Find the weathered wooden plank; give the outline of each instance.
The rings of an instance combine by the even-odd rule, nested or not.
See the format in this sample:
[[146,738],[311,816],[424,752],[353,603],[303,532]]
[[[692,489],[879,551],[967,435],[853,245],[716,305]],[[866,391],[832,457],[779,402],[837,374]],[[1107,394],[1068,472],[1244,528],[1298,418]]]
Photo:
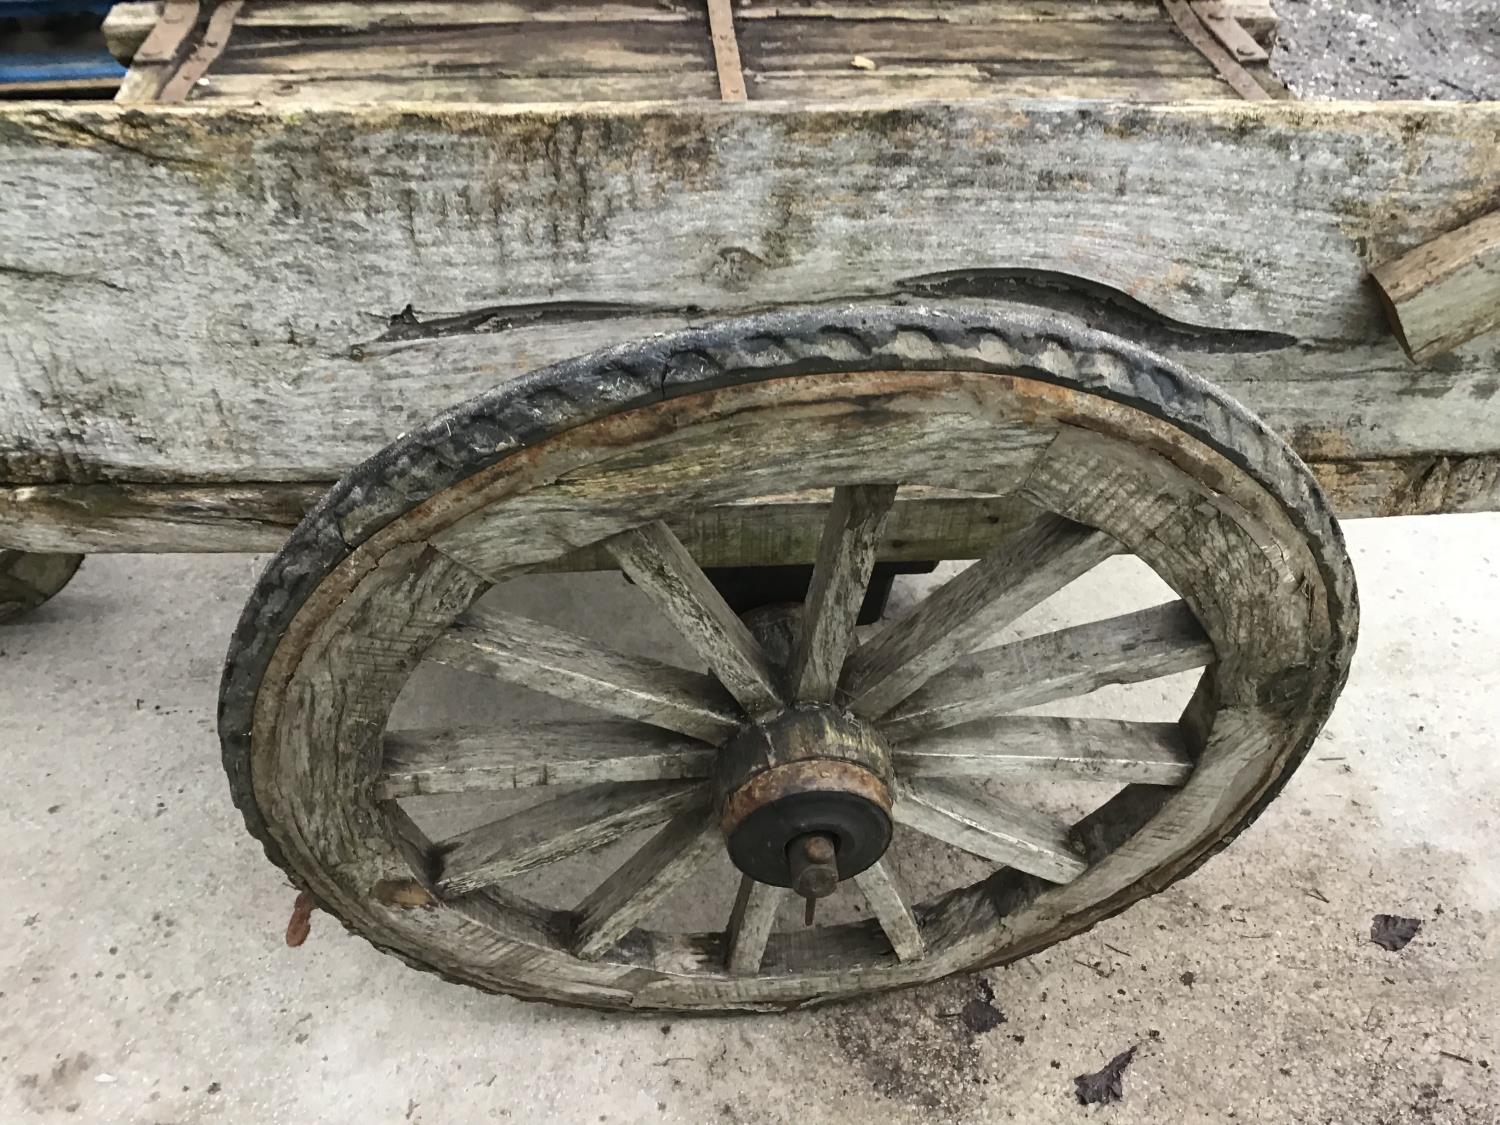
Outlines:
[[[0,547],[43,552],[257,552],[274,550],[327,485],[249,484],[240,486],[77,485],[0,487]],[[1500,510],[1500,457],[1424,457],[1365,461],[1314,461],[1310,465],[1341,519]],[[702,566],[740,566],[814,562],[827,508],[826,501],[792,499],[722,505],[666,521]],[[940,498],[897,501],[882,533],[878,562],[980,558],[1001,537],[1031,519],[1035,509],[1015,496],[972,501]],[[551,571],[613,569],[614,563],[601,546],[576,552],[538,569]]]
[[746,92],[734,22],[734,16],[729,0],[707,0],[707,9],[721,99],[726,102],[741,102],[746,100]]
[[472,892],[507,877],[577,854],[603,847],[629,833],[663,823],[685,811],[709,804],[709,789],[705,782],[645,782],[641,783],[594,785],[554,798],[439,842],[440,866],[436,884],[446,896]]
[[978,645],[995,630],[1012,621],[1118,550],[1118,543],[1102,533],[1056,517],[1045,515],[932,593],[907,615],[892,622],[854,651],[846,665],[840,693],[852,711],[869,719],[882,716],[923,684]]
[[754,71],[746,79],[754,99],[820,102],[879,97],[912,100],[967,100],[985,98],[1042,99],[1064,95],[1076,99],[1102,99],[1121,102],[1160,103],[1238,98],[1214,75],[1188,73],[1182,68],[1168,69],[1166,73],[1096,73],[1097,68],[1066,74],[1048,73],[1046,68],[1021,67],[999,73],[982,64],[952,63],[940,65],[886,66],[874,71],[851,68],[819,71],[791,70]]
[[199,487],[121,484],[0,487],[0,546],[33,551],[128,552],[255,552],[276,550],[328,486],[318,483]]
[[1194,768],[1178,724],[1075,719],[1040,716],[1004,716],[949,728],[902,745],[893,752],[893,763],[901,777],[1038,778],[1069,776],[1102,781],[1181,785]]
[[789,889],[762,883],[743,875],[726,932],[727,956],[726,961],[729,972],[734,975],[754,975],[759,972],[769,938],[775,925],[780,904],[791,894]]
[[693,875],[718,850],[722,849],[722,837],[711,802],[705,794],[702,804],[679,813],[577,906],[573,949],[580,958],[598,959],[675,889]]
[[897,822],[971,853],[1062,884],[1083,873],[1088,866],[1070,837],[1067,825],[1045,814],[987,794],[971,784],[937,779],[903,783],[892,811]]
[[621,568],[655,604],[749,714],[757,718],[773,714],[783,706],[775,671],[749,629],[736,615],[667,525],[657,521],[611,539],[606,546]]
[[[1140,339],[1229,390],[1318,461],[1500,452],[1500,413],[1480,409],[1500,376],[1500,350],[1475,340],[1415,380],[1365,281],[1368,263],[1389,260],[1492,209],[1500,165],[1500,107],[1427,105],[1134,106],[977,103],[950,106],[848,103],[816,107],[624,107],[582,110],[212,107],[126,116],[123,107],[4,105],[0,119],[0,302],[27,312],[0,325],[0,479],[15,483],[111,479],[208,482],[328,479],[449,404],[541,363],[684,322],[688,305],[713,313],[909,292],[911,278],[997,269],[1083,277],[1201,331],[1168,332],[1157,319],[1122,325],[1105,300],[1085,316]],[[399,314],[409,305],[437,325],[414,329]],[[944,200],[913,222],[912,200]],[[1469,424],[1452,426],[1454,404],[1463,404]],[[397,172],[422,166],[420,183]]]
[[[141,38],[131,49],[132,60],[130,68],[115,95],[116,102],[123,104],[150,102],[156,98],[164,85],[171,77],[192,46],[194,29],[201,9],[197,0],[167,0],[150,17],[151,22]],[[115,9],[139,7],[135,5],[115,5]]]
[[898,405],[888,405],[878,375],[838,375],[844,393],[829,401],[828,380],[772,381],[757,388],[754,401],[725,416],[671,417],[672,426],[647,443],[621,451],[606,450],[544,485],[459,520],[433,537],[432,545],[481,573],[497,574],[550,561],[653,520],[681,516],[699,507],[826,487],[901,480],[995,496],[1015,491],[1051,441],[1055,431],[1017,419],[994,418],[973,410],[969,398],[940,383]]
[[732,699],[713,678],[645,658],[616,652],[593,640],[519,616],[491,611],[470,613],[426,651],[427,659],[465,670],[490,675],[553,696],[716,743],[737,728],[741,719]]
[[1091,692],[1108,685],[1139,682],[1202,666],[1214,658],[1212,645],[1187,606],[1180,601],[1024,639],[977,652],[931,680],[887,714],[880,725],[886,737],[902,742],[928,732]]
[[854,636],[854,629],[878,552],[884,522],[897,493],[896,485],[868,485],[837,489],[829,507],[803,613],[802,626],[787,677],[794,699],[817,702],[831,702]]
[[925,944],[918,924],[892,873],[882,860],[853,878],[890,942],[893,950],[901,961],[915,960],[925,952]]
[[1372,270],[1396,336],[1413,360],[1426,361],[1453,350],[1457,346],[1500,327],[1500,210],[1496,210]]
[[709,778],[716,750],[699,742],[632,723],[552,721],[540,723],[517,722],[481,728],[410,729],[387,732],[384,742],[384,758],[376,792],[384,798],[550,786]]

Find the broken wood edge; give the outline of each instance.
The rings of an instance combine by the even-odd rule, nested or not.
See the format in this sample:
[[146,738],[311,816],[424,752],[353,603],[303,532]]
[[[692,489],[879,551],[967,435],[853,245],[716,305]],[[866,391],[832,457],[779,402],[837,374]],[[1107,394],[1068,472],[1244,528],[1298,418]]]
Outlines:
[[1201,53],[1235,92],[1248,101],[1272,100],[1272,96],[1240,62],[1219,41],[1208,29],[1187,0],[1161,0],[1166,11],[1187,41]]
[[1421,245],[1396,260],[1372,268],[1370,274],[1394,335],[1410,359],[1424,363],[1500,326],[1500,210],[1495,210]]
[[201,39],[161,88],[156,100],[163,103],[182,102],[227,46],[235,21],[244,0],[221,0],[210,17]]
[[197,26],[200,6],[197,0],[167,0],[160,15],[143,40],[133,51],[130,67],[113,100],[122,104],[135,104],[155,101],[189,50],[193,32]]
[[748,100],[730,0],[707,0],[706,4],[721,98],[725,102],[743,102]]

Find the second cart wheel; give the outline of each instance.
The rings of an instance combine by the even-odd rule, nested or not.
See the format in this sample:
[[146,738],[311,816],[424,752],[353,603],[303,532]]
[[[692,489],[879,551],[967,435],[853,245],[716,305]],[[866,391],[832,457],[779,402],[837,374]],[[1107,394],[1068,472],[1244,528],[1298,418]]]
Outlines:
[[77,572],[84,556],[80,554],[52,553],[33,553],[14,550],[0,550],[0,624],[16,619],[41,605],[63,589]]
[[[1231,399],[1137,347],[1039,319],[900,308],[858,308],[750,318],[630,345],[529,375],[450,412],[353,471],[309,516],[263,575],[234,638],[221,699],[221,733],[235,798],[271,857],[353,929],[413,964],[485,989],[597,1007],[683,1010],[791,1007],[905,985],[1015,959],[1076,933],[1188,873],[1255,817],[1290,775],[1329,713],[1352,656],[1357,614],[1353,578],[1340,536],[1309,473],[1288,448]],[[625,645],[475,604],[490,588],[569,561],[622,569],[699,658],[699,670],[644,658]],[[418,666],[434,661],[562,697],[610,717],[589,722],[393,729],[390,711]],[[1114,554],[1136,554],[1180,600],[996,646],[993,634]],[[1039,716],[1034,709],[1093,689],[1204,668],[1179,722],[1149,723]],[[912,555],[977,560],[863,639],[854,621],[874,560]],[[816,561],[806,605],[746,623],[732,613],[701,567]],[[924,836],[981,858],[986,868],[959,887],[924,887],[921,870],[891,877],[902,841]],[[710,929],[677,930],[657,918],[664,898],[703,871],[720,871],[724,917]],[[862,897],[868,918],[778,930],[777,908],[790,894],[818,898]],[[1077,819],[1050,812],[1033,795],[1060,778],[1097,784],[1100,797]],[[575,901],[556,902],[551,876],[612,845],[614,860]],[[434,831],[424,810],[450,794],[479,812],[451,835]]]

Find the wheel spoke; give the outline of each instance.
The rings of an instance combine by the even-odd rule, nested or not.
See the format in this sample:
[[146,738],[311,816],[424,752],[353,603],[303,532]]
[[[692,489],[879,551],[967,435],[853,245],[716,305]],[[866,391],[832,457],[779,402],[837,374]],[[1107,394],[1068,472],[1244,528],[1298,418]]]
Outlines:
[[1053,515],[1044,515],[934,592],[925,601],[857,649],[845,669],[843,689],[854,712],[866,718],[880,717],[943,669],[973,649],[996,629],[1010,622],[1118,550],[1118,544],[1105,534]]
[[863,894],[899,960],[908,961],[918,958],[925,952],[925,944],[915,917],[896,883],[894,877],[882,859],[853,879]]
[[892,813],[898,822],[975,855],[1005,864],[1056,883],[1066,883],[1083,872],[1087,865],[1071,839],[1067,825],[1053,817],[980,792],[972,784],[936,779],[902,784]]
[[789,676],[792,696],[799,701],[832,702],[875,561],[883,526],[896,494],[896,485],[867,485],[837,488],[822,534],[807,598],[800,638]]
[[759,717],[772,713],[782,705],[774,670],[756,641],[669,528],[659,521],[614,537],[605,545],[627,575],[647,594],[718,677],[720,681],[752,716]]
[[652,728],[621,722],[515,722],[482,729],[418,729],[390,732],[384,739],[384,760],[375,795],[381,798],[611,782],[699,779],[710,776],[716,751],[700,742]]
[[495,612],[469,613],[427,650],[427,658],[443,664],[485,674],[575,703],[717,743],[738,727],[740,719],[735,703],[711,677],[656,661],[611,650],[590,639],[519,616]]
[[690,808],[707,805],[710,789],[702,782],[649,782],[590,786],[547,801],[466,832],[439,845],[443,860],[436,884],[445,895],[463,894],[505,878],[579,853],[600,848],[633,831],[657,825]]
[[1203,666],[1215,659],[1212,645],[1186,604],[1178,600],[1128,614],[1065,629],[984,650],[938,674],[887,714],[880,724],[881,732],[894,741],[906,740],[922,733],[1088,693],[1108,685],[1140,682]]
[[789,889],[759,882],[748,876],[743,876],[727,929],[727,967],[732,975],[754,975],[759,971],[770,935],[773,930],[780,905],[790,893]]
[[574,953],[583,959],[597,959],[610,949],[674,889],[693,875],[722,844],[717,818],[708,801],[680,813],[576,907],[578,922],[574,936]]
[[1191,775],[1193,763],[1179,724],[1071,719],[1046,716],[1004,716],[948,729],[899,746],[892,755],[895,768],[902,777],[1030,778],[1068,776],[1104,781],[1180,785]]

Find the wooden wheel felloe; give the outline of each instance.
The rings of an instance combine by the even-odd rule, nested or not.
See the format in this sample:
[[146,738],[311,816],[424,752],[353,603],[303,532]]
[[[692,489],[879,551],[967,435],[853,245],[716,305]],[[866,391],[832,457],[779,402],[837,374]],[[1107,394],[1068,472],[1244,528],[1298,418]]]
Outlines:
[[[1020,957],[1077,932],[1187,873],[1252,819],[1285,781],[1327,716],[1347,670],[1358,618],[1352,574],[1337,530],[1304,466],[1254,418],[1206,384],[1121,341],[1033,319],[880,307],[759,317],[646,341],[544,370],[458,408],[353,471],[306,520],[263,577],[232,644],[221,700],[221,734],[235,799],[271,857],[354,929],[413,964],[483,988],[603,1008],[776,1009],[906,985]],[[611,643],[476,602],[524,572],[609,564],[624,572],[697,656],[703,671],[646,658]],[[597,721],[399,730],[389,716],[413,669],[440,662],[586,705]],[[1160,606],[996,645],[994,632],[1121,551],[1145,561],[1179,597]],[[1204,668],[1180,722],[1146,723],[1017,713],[1094,690]],[[734,616],[701,568],[768,560],[815,564],[808,598],[774,626]],[[888,557],[977,558],[905,614],[859,636],[854,621],[874,561]],[[896,877],[882,816],[908,830],[984,859],[983,878],[939,893]],[[685,934],[652,923],[659,904],[727,852],[741,871],[718,928]],[[871,916],[791,934],[775,927],[791,884],[817,894],[830,867]],[[639,839],[581,898],[558,907],[523,889],[580,854]],[[516,788],[536,798],[434,839],[413,802],[440,793],[486,802]],[[1102,797],[1076,822],[1034,806],[1021,782],[1092,778]]]
[[82,562],[84,555],[65,553],[34,553],[15,550],[0,550],[0,624],[14,619],[38,607],[60,591],[74,576]]

